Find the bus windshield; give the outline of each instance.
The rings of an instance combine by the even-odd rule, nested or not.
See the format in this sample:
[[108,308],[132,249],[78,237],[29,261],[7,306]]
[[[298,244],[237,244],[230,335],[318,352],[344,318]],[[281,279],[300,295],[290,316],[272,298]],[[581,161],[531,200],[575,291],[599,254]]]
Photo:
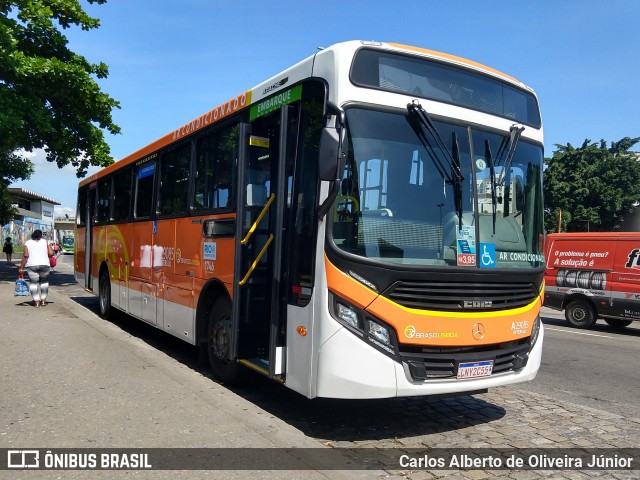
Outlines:
[[433,123],[439,141],[426,143],[407,114],[352,108],[346,111],[350,148],[339,193],[334,206],[331,230],[334,244],[342,251],[378,262],[412,265],[430,265],[446,267],[540,269],[543,265],[542,247],[543,223],[541,214],[543,149],[522,139],[513,145],[514,150],[509,162],[501,153],[510,136],[492,133],[476,128],[437,121]]

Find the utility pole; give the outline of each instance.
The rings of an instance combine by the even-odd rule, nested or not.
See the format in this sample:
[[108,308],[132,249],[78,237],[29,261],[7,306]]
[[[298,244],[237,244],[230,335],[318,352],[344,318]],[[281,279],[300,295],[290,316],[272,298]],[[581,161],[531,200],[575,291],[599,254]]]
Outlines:
[[562,223],[562,211],[559,207],[558,224],[558,233],[561,233]]

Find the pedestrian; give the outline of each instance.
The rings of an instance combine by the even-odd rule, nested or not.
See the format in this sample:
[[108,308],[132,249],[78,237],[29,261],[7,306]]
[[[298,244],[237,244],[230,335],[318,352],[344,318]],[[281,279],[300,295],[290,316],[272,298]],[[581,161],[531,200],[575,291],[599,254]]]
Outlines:
[[33,232],[31,239],[25,242],[23,255],[19,269],[19,273],[22,273],[26,267],[27,272],[30,282],[29,290],[34,301],[36,307],[47,305],[46,299],[48,294],[48,278],[50,271],[50,259],[54,254],[53,250],[47,241],[42,239],[42,231],[38,229]]
[[3,252],[5,253],[7,258],[7,262],[10,263],[12,262],[13,247],[11,238],[7,237],[4,244],[3,248]]

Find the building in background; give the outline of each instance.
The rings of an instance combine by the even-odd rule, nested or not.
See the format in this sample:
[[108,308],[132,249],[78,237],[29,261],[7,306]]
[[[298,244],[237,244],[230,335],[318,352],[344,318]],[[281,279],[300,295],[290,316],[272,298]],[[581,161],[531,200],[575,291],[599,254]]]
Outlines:
[[56,240],[54,221],[54,205],[61,205],[57,200],[42,194],[38,193],[22,188],[13,188],[9,187],[8,191],[12,201],[12,205],[16,208],[16,214],[13,220],[2,226],[2,239],[10,237],[15,245],[23,245],[25,241],[29,239],[34,230],[39,229],[43,232],[43,237],[49,240]]

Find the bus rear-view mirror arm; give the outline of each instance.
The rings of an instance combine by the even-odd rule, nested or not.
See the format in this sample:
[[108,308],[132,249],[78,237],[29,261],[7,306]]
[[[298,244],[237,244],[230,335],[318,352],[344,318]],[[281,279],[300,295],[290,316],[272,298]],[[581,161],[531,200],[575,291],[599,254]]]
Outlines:
[[327,102],[328,110],[332,110],[337,113],[336,123],[336,127],[324,127],[321,134],[318,161],[318,173],[321,180],[332,182],[327,199],[321,204],[318,210],[318,218],[320,219],[324,217],[339,193],[340,183],[347,147],[344,110],[331,102]]

